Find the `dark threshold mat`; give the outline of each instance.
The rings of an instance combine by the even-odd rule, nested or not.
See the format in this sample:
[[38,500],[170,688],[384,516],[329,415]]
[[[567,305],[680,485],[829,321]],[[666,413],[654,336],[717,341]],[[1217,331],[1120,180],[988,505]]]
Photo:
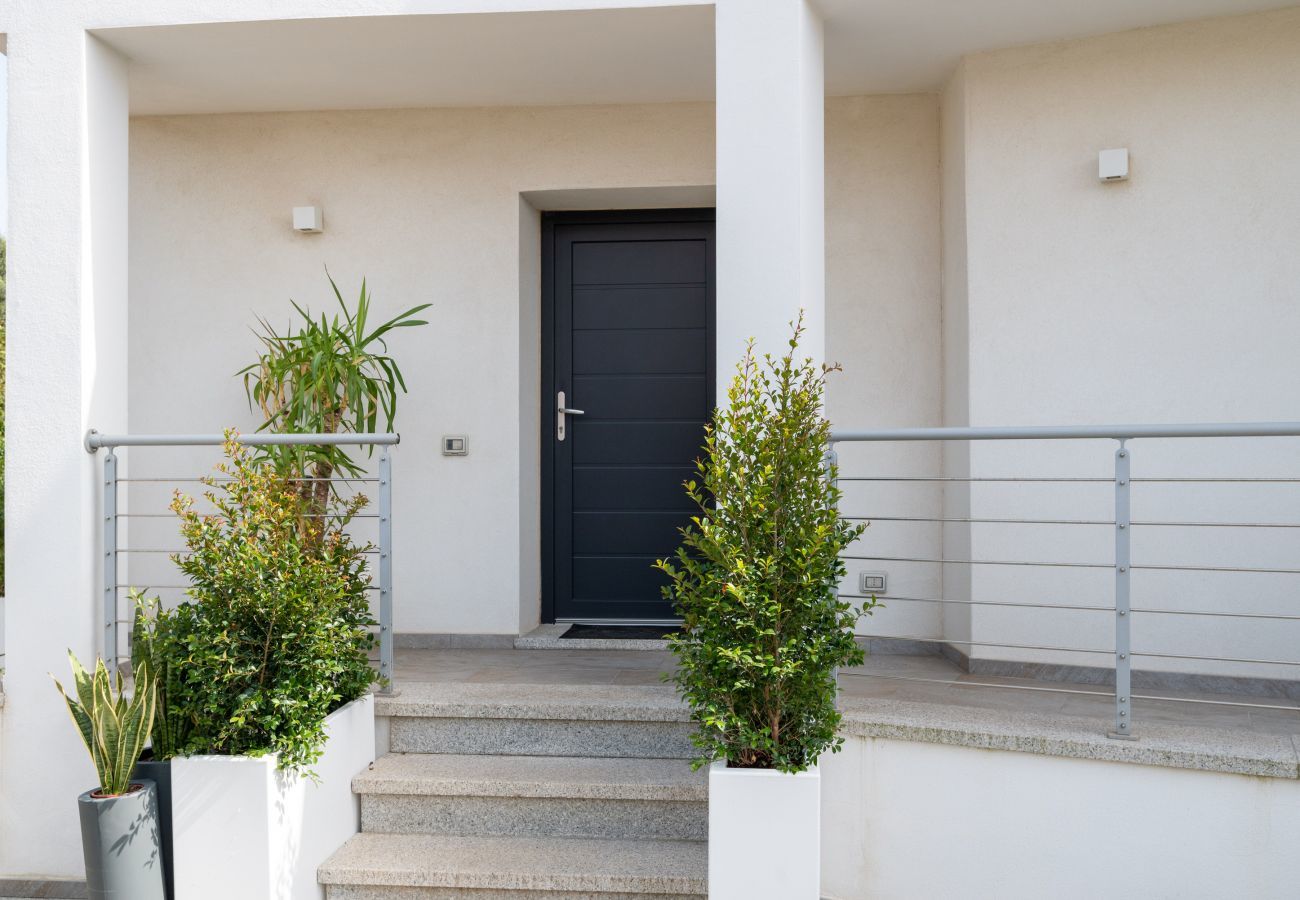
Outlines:
[[668,634],[678,633],[682,630],[679,626],[609,625],[573,624],[560,638],[565,639],[644,640],[663,640]]

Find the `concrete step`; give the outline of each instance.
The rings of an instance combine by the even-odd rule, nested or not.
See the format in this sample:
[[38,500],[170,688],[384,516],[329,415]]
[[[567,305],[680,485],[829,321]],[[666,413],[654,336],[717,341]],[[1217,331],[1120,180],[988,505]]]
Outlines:
[[687,710],[670,685],[570,685],[478,683],[402,683],[394,696],[378,698],[376,713],[389,723],[389,746],[393,752],[422,753],[655,758],[688,759],[696,754],[689,737],[693,730]]
[[707,896],[707,849],[704,843],[692,841],[612,840],[588,839],[377,834],[361,834],[354,837],[320,867],[319,876],[329,900],[534,900],[633,900],[684,900]]
[[707,772],[693,772],[685,760],[428,754],[389,754],[353,780],[353,790],[360,794],[362,831],[376,833],[418,833],[452,835],[496,835],[707,840]]

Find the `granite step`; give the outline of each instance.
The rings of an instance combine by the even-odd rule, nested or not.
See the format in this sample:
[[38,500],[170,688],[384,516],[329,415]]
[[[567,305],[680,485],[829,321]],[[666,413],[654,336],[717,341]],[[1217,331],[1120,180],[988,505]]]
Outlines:
[[353,780],[353,790],[360,795],[362,831],[372,833],[418,833],[452,835],[496,835],[707,840],[707,772],[693,772],[686,760],[396,753],[383,757]]
[[682,900],[707,896],[707,847],[703,842],[681,841],[387,834],[360,834],[351,839],[319,869],[320,882],[325,886],[327,900],[547,900]]
[[378,698],[376,713],[389,723],[389,747],[393,752],[414,753],[656,758],[661,759],[689,759],[696,755],[689,736],[694,730],[687,710],[672,687],[664,685],[573,685],[478,683],[404,683],[396,695]]

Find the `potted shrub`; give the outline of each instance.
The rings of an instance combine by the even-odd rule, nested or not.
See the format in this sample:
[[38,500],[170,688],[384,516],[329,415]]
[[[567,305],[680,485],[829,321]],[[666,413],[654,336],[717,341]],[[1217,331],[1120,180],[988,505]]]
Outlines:
[[231,432],[225,446],[226,459],[203,495],[212,513],[200,513],[193,498],[178,494],[173,502],[188,551],[176,561],[191,583],[186,600],[169,611],[143,604],[135,633],[149,649],[141,657],[168,664],[167,713],[155,720],[154,755],[170,760],[173,867],[176,894],[186,900],[239,897],[295,898],[320,896],[315,867],[358,829],[358,813],[350,779],[374,760],[372,636],[364,545],[354,543],[344,528],[366,498],[326,499],[326,521],[304,527],[303,499],[294,485],[252,455]]
[[151,678],[146,665],[136,670],[132,695],[127,697],[120,672],[112,679],[101,659],[91,676],[69,650],[74,679],[74,698],[56,681],[99,776],[99,787],[79,795],[78,802],[88,892],[91,899],[128,897],[137,900],[163,900],[165,894],[155,785],[150,780],[133,778],[133,769],[149,736],[155,712],[155,697]]
[[750,900],[817,900],[820,895],[820,785],[817,763],[822,752],[839,750],[835,669],[863,661],[852,626],[875,602],[856,609],[836,596],[845,568],[839,555],[864,528],[840,519],[834,466],[825,459],[830,426],[822,414],[825,378],[834,369],[795,357],[803,328],[799,321],[784,357],[756,359],[752,340],[728,390],[728,405],[716,410],[695,479],[685,485],[698,509],[674,558],[657,563],[671,580],[665,590],[683,616],[683,631],[669,640],[678,664],[673,678],[697,725],[698,766],[709,764],[709,895]]
[[[151,761],[141,764],[166,777],[172,795],[164,813],[173,819],[165,840],[177,891],[185,900],[238,897],[321,897],[315,868],[359,828],[359,812],[350,779],[374,760],[372,637],[365,546],[356,545],[346,533],[348,522],[367,502],[360,495],[345,502],[331,486],[331,477],[363,475],[361,465],[339,446],[278,446],[251,453],[228,434],[221,480],[210,480],[205,498],[217,512],[202,516],[191,499],[177,495],[174,505],[189,552],[175,561],[190,581],[189,599],[171,611],[140,601],[132,655],[162,674]],[[395,329],[427,324],[414,316],[429,305],[416,306],[378,325],[370,322],[371,298],[364,281],[354,309],[329,279],[341,312],[316,318],[294,303],[302,322],[283,334],[263,320],[258,360],[241,371],[250,404],[264,415],[259,429],[282,433],[370,432],[393,428],[402,375],[385,342]]]

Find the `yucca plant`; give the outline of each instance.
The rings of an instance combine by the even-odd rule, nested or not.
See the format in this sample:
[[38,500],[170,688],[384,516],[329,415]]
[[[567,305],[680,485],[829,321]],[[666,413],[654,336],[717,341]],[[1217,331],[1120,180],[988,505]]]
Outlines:
[[70,649],[69,656],[74,676],[75,698],[68,696],[61,683],[55,682],[68,707],[74,722],[90,754],[100,781],[99,796],[120,796],[130,792],[132,773],[150,735],[155,712],[156,699],[153,681],[147,665],[140,666],[135,675],[134,689],[130,697],[126,693],[120,672],[111,677],[102,660],[98,660],[93,675],[86,670]]
[[[414,317],[432,304],[417,305],[376,326],[370,325],[371,296],[363,279],[355,309],[350,309],[333,278],[326,273],[340,312],[316,317],[296,302],[290,302],[302,321],[297,329],[281,334],[267,320],[258,318],[263,351],[256,361],[240,371],[250,406],[260,411],[264,420],[257,430],[281,433],[362,433],[393,429],[399,392],[406,393],[405,381],[396,362],[388,353],[386,338],[394,329],[421,326],[428,322]],[[304,522],[320,535],[319,520],[326,516],[331,477],[338,473],[354,478],[362,473],[361,467],[344,448],[331,446],[266,447],[260,458],[271,461],[281,476],[298,482],[298,492],[304,504]]]

